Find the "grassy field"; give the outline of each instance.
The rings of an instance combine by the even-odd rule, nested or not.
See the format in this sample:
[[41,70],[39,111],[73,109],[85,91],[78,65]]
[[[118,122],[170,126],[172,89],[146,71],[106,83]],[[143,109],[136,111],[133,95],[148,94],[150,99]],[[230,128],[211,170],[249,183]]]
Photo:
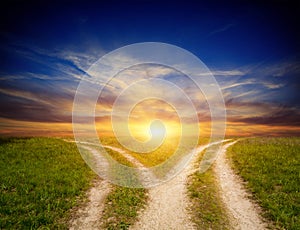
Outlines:
[[67,228],[66,224],[68,217],[68,211],[77,204],[78,198],[82,196],[84,192],[89,186],[90,182],[94,175],[81,158],[74,143],[67,143],[61,140],[52,138],[12,138],[10,139],[0,139],[0,176],[1,180],[0,185],[0,229],[62,229]]
[[[0,229],[66,229],[68,220],[71,214],[70,210],[81,202],[95,175],[83,161],[78,151],[75,143],[71,143],[55,138],[1,138],[0,143],[0,192]],[[248,187],[265,211],[265,215],[273,221],[278,228],[293,229],[300,229],[300,192],[300,138],[250,138],[241,140],[228,149],[227,153],[236,172],[240,174],[247,183]],[[188,186],[188,191],[192,204],[192,211],[193,219],[199,229],[230,229],[223,205],[219,196],[219,189],[211,169],[203,173],[195,173],[189,177]],[[114,186],[106,199],[102,220],[102,227],[106,229],[127,229],[135,222],[139,212],[147,203],[147,190]],[[149,155],[130,153],[135,156],[148,167],[158,164],[169,157],[173,150],[166,145]],[[128,173],[124,167],[110,167],[109,174],[117,180],[130,183],[138,183],[139,177],[132,173]],[[117,152],[106,149],[110,156],[123,165],[134,166],[123,156]],[[122,148],[116,140],[107,138],[103,144]],[[198,144],[206,144],[209,139],[201,139]]]
[[[4,138],[0,140],[0,175],[1,181],[0,186],[0,229],[67,229],[67,224],[71,214],[70,211],[73,207],[81,203],[84,197],[86,190],[90,187],[92,179],[96,177],[83,160],[78,152],[76,144],[68,142],[55,138]],[[145,189],[138,189],[115,186],[106,199],[106,204],[103,216],[103,227],[106,229],[127,229],[134,222],[138,212],[145,204],[147,200],[147,193]],[[123,168],[111,167],[110,170],[111,176],[124,177],[119,180],[133,181],[135,184],[138,179],[136,175],[127,174]],[[131,166],[129,162],[120,154],[111,150],[107,149],[107,152],[116,160],[125,165]]]
[[248,188],[253,192],[255,198],[264,209],[266,217],[272,220],[278,228],[282,228],[295,230],[300,228],[300,142],[300,138],[251,138],[241,140],[237,143],[228,149],[227,154],[231,161],[234,168],[242,177],[247,183]]

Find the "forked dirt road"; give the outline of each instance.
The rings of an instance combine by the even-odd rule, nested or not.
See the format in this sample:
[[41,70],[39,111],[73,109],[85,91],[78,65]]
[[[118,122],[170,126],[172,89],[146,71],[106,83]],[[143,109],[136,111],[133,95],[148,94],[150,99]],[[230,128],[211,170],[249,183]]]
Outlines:
[[195,163],[199,155],[209,145],[204,145],[194,150],[193,158],[190,163],[177,175],[172,179],[162,184],[155,187],[149,189],[149,202],[148,206],[141,215],[138,222],[131,228],[132,230],[147,229],[158,229],[162,230],[177,229],[179,230],[184,229],[196,229],[196,227],[193,223],[189,214],[189,200],[187,194],[187,189],[186,185],[188,176],[195,171]]
[[[187,190],[186,185],[188,176],[195,171],[195,162],[200,153],[207,147],[207,145],[195,149],[196,152],[191,163],[172,179],[160,185],[149,189],[149,202],[146,208],[140,214],[139,219],[130,229],[134,230],[143,229],[158,229],[163,230],[168,229],[197,229],[193,223],[189,214],[189,200],[187,196]],[[236,142],[231,142],[223,146],[215,162],[214,171],[220,185],[222,199],[227,209],[231,222],[232,229],[265,229],[266,227],[259,214],[260,210],[248,197],[250,196],[243,187],[241,180],[235,174],[228,164],[225,155],[226,149]],[[88,201],[86,205],[81,208],[76,212],[75,217],[71,222],[70,229],[99,229],[99,221],[103,207],[103,202],[110,189],[109,183],[104,181],[98,181],[88,194]],[[126,152],[117,148],[105,146],[126,156]],[[94,155],[98,152],[89,146],[85,147]],[[106,167],[102,162],[98,167]],[[131,155],[126,158],[130,160]],[[132,158],[130,162],[135,162]],[[142,167],[140,164],[136,167]]]

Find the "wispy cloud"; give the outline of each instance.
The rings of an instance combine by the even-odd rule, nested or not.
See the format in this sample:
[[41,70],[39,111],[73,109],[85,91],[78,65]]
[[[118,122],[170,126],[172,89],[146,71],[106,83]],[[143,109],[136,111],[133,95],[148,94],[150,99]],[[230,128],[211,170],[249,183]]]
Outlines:
[[71,50],[56,50],[53,54],[53,56],[55,56],[64,60],[67,60],[71,62],[76,66],[85,71],[87,71],[89,67],[90,67],[100,58],[106,53],[104,50],[99,47],[93,47],[93,49],[89,48],[83,52]]
[[214,76],[242,76],[246,74],[247,72],[244,71],[239,69],[234,69],[232,70],[213,70],[212,73]]
[[236,88],[236,87],[248,85],[257,84],[257,83],[247,80],[249,81],[242,82],[232,83],[221,87],[222,90],[227,90],[232,88]]
[[[228,75],[217,75],[215,76],[224,94],[228,98],[232,98],[241,97],[241,95],[246,95],[253,100],[280,100],[280,95],[282,98],[282,90],[286,91],[287,89],[295,87],[295,84],[297,84],[297,77],[300,73],[300,71],[298,63],[294,61],[285,61],[282,63],[274,63],[254,65],[246,66],[238,68],[239,69],[225,70],[230,73],[239,70],[242,75],[237,76],[229,75],[232,78],[227,78]],[[221,70],[214,70],[214,72],[224,72]],[[277,73],[284,74],[280,77],[278,77]]]
[[210,32],[208,35],[208,37],[212,36],[216,34],[224,32],[235,26],[237,24],[232,23],[228,23],[230,24],[227,24]]
[[242,76],[248,73],[243,70],[239,69],[225,70],[211,69],[210,72],[206,72],[198,73],[197,76],[205,77],[206,76],[210,76],[212,75],[216,77],[235,77]]
[[32,122],[32,121],[17,120],[8,118],[4,118],[0,117],[0,135],[15,136],[73,136],[72,126],[69,122],[65,123],[51,122],[40,122],[36,121]]
[[299,108],[291,108],[283,106],[273,105],[266,103],[261,103],[259,106],[261,107],[261,111],[264,113],[258,114],[257,111],[258,108],[254,108],[252,107],[256,105],[249,105],[248,103],[248,107],[251,111],[251,106],[252,110],[256,111],[255,114],[239,115],[229,117],[229,121],[232,122],[241,122],[245,124],[255,124],[266,125],[281,126],[300,127],[300,119],[299,121],[300,113]]
[[267,88],[270,89],[279,89],[285,86],[287,84],[280,83],[266,82],[261,83]]

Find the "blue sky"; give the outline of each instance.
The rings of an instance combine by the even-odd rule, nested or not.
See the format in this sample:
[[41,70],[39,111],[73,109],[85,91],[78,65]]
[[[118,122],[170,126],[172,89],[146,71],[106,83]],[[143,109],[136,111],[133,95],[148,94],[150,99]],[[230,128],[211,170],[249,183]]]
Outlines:
[[[268,1],[264,3],[257,1],[184,1],[180,2],[138,1],[21,1],[15,0],[1,2],[0,53],[1,57],[0,70],[0,126],[4,135],[64,134],[72,131],[68,125],[71,121],[72,105],[75,91],[81,78],[92,64],[105,54],[120,47],[139,42],[162,42],[172,44],[188,50],[202,60],[213,73],[221,87],[227,108],[228,128],[231,134],[239,134],[242,129],[246,135],[274,134],[283,135],[299,135],[299,117],[300,113],[299,96],[299,77],[300,72],[299,53],[299,5],[290,1]],[[57,123],[60,128],[53,131],[47,124]]]

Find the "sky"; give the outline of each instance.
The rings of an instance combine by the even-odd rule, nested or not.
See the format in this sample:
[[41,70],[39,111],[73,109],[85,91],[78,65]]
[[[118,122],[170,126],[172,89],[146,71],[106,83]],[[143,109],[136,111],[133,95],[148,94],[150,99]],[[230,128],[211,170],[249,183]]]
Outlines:
[[[1,2],[0,11],[1,22],[0,29],[0,135],[13,136],[72,136],[72,111],[75,93],[81,81],[94,74],[91,68],[103,55],[127,45],[144,42],[161,42],[181,47],[199,58],[211,71],[220,87],[225,103],[227,115],[226,134],[236,136],[268,135],[283,136],[300,136],[300,77],[299,27],[300,7],[296,1],[213,1],[44,1],[30,1],[13,0]],[[209,110],[202,95],[195,91],[184,75],[168,67],[156,65],[141,65],[130,69],[119,75],[112,84],[104,90],[102,97],[97,102],[96,115],[97,131],[108,134],[111,132],[111,111],[117,95],[132,83],[137,75],[149,81],[149,73],[153,78],[169,80],[185,89],[195,105],[200,122],[205,133],[209,126]],[[169,129],[178,129],[178,115],[169,104],[159,100],[149,100],[142,104],[138,104],[132,111],[131,121],[133,129],[138,129],[153,119],[167,119]],[[173,90],[168,91],[168,97],[180,105],[184,104]],[[141,92],[123,101],[122,105],[126,110],[133,99],[141,97]],[[156,91],[165,96],[164,86],[158,86]],[[125,56],[119,61],[129,61],[131,57]]]

